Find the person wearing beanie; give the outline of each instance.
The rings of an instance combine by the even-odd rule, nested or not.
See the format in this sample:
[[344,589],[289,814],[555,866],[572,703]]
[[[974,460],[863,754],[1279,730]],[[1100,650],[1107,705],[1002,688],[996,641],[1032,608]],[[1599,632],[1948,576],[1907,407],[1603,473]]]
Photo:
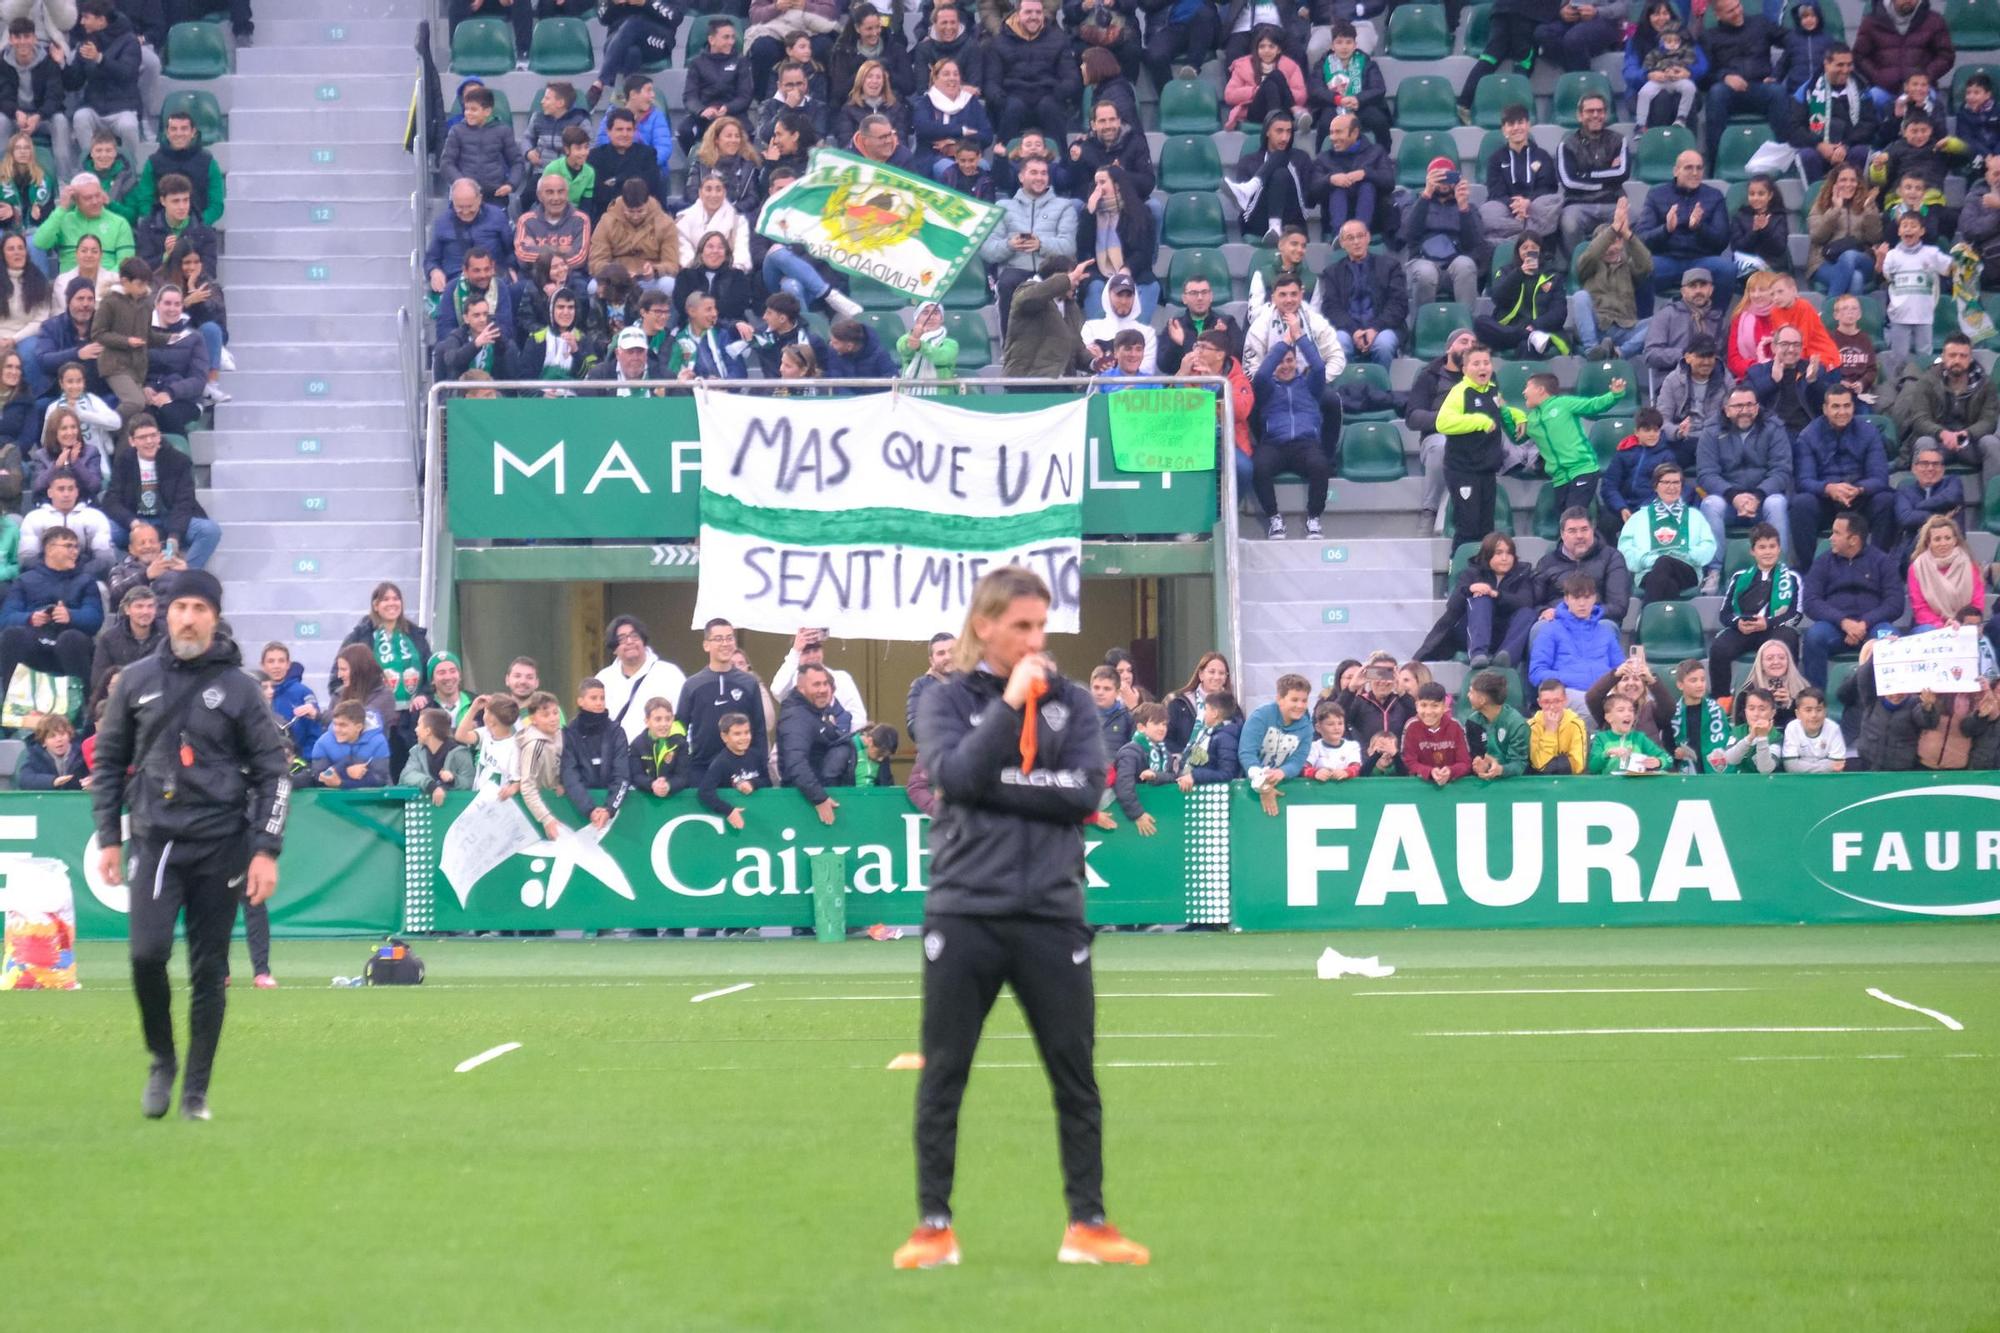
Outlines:
[[241,903],[264,904],[275,892],[289,800],[288,764],[283,740],[258,683],[243,671],[239,648],[221,628],[222,588],[213,574],[193,569],[177,574],[167,589],[167,647],[122,671],[99,721],[92,777],[93,814],[99,843],[98,875],[109,885],[131,882],[129,927],[133,979],[150,1066],[140,1108],[149,1119],[167,1115],[179,1069],[168,967],[176,926],[185,911],[190,987],[188,1063],[181,1089],[181,1115],[192,1122],[211,1119],[207,1095],[223,1020],[229,939]]

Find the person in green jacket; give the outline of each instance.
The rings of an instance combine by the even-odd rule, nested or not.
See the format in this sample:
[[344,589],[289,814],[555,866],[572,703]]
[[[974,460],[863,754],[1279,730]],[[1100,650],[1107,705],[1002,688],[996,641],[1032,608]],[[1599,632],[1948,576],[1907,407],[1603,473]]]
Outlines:
[[224,172],[201,140],[190,113],[178,110],[166,116],[164,144],[148,157],[131,189],[114,206],[114,210],[135,224],[149,217],[158,200],[158,184],[172,174],[184,175],[190,182],[195,213],[210,227],[219,226],[226,204]]
[[0,514],[0,583],[10,584],[18,577],[20,569],[19,547],[21,527],[21,519],[15,514]]
[[1467,698],[1476,716],[1473,726],[1479,728],[1483,736],[1484,752],[1473,759],[1471,772],[1486,781],[1519,776],[1526,772],[1529,756],[1529,725],[1519,712],[1508,705],[1507,679],[1497,671],[1483,671],[1473,676],[1467,687]]
[[1606,725],[1591,741],[1587,770],[1596,776],[1665,771],[1670,759],[1656,742],[1634,727],[1636,706],[1630,696],[1614,693],[1605,700]]
[[109,198],[96,176],[87,171],[79,173],[59,194],[56,208],[31,237],[33,245],[42,252],[55,254],[59,273],[75,267],[77,243],[85,235],[95,236],[102,244],[104,269],[115,272],[124,260],[134,255],[135,239],[130,223],[108,208]]
[[1643,508],[1634,511],[1622,528],[1617,545],[1646,602],[1679,599],[1700,583],[1701,572],[1715,556],[1715,533],[1702,515],[1684,500],[1685,477],[1679,463],[1663,462],[1654,469],[1655,498]]
[[400,785],[413,787],[428,796],[434,805],[442,805],[447,792],[473,792],[475,779],[475,766],[471,749],[455,741],[450,715],[441,709],[431,708],[420,713],[416,725],[417,744],[411,749],[400,777]]
[[918,307],[910,332],[896,342],[900,363],[900,377],[907,380],[927,380],[948,379],[956,377],[959,346],[946,332],[942,308],[938,302],[926,301]]
[[1561,514],[1574,507],[1588,509],[1596,498],[1601,473],[1596,452],[1577,418],[1605,414],[1622,398],[1627,384],[1622,378],[1611,381],[1609,392],[1590,398],[1559,394],[1559,384],[1553,373],[1531,374],[1523,389],[1523,401],[1527,408],[1525,429],[1543,456],[1555,495],[1555,512]]

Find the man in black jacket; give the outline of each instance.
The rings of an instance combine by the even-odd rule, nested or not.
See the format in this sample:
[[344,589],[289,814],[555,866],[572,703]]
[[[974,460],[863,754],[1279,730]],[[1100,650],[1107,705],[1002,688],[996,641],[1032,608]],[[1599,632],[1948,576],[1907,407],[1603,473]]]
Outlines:
[[[607,826],[629,791],[630,755],[623,729],[608,715],[603,683],[594,677],[580,682],[577,695],[578,715],[564,726],[561,759],[562,790],[579,817],[600,830]],[[592,799],[594,791],[605,791],[603,802]]]
[[1784,45],[1783,33],[1762,15],[1746,15],[1742,0],[1716,0],[1714,24],[1707,29],[1702,39],[1709,58],[1710,87],[1705,101],[1705,157],[1714,162],[1722,135],[1735,111],[1752,111],[1765,116],[1773,139],[1783,142],[1791,137],[1791,104],[1783,83],[1776,78],[1771,51]]
[[1572,507],[1559,516],[1559,541],[1536,563],[1535,572],[1540,617],[1530,636],[1531,646],[1542,625],[1550,622],[1563,599],[1562,586],[1570,575],[1580,573],[1591,577],[1598,587],[1599,602],[1605,622],[1615,627],[1621,624],[1630,606],[1633,589],[1631,572],[1619,550],[1599,540],[1587,509]]
[[91,781],[101,880],[112,886],[128,882],[123,813],[131,806],[130,939],[133,979],[151,1064],[141,1109],[151,1119],[167,1114],[177,1069],[168,965],[177,920],[185,907],[190,977],[189,1056],[181,1102],[183,1118],[208,1121],[207,1091],[224,1015],[228,944],[240,901],[261,905],[275,893],[289,796],[284,741],[258,684],[244,672],[238,646],[219,630],[221,584],[203,570],[178,575],[169,593],[166,648],[124,669],[100,719]]
[[1388,369],[1393,363],[1408,316],[1409,294],[1403,266],[1385,253],[1370,253],[1370,233],[1363,221],[1350,220],[1339,229],[1338,240],[1343,253],[1334,257],[1323,272],[1319,286],[1322,308],[1350,361],[1364,358]]
[[466,303],[463,320],[438,342],[434,350],[435,374],[439,380],[461,379],[468,370],[479,369],[496,381],[515,377],[515,354],[500,325],[491,315],[490,304],[486,298],[475,296]]
[[1069,107],[1076,102],[1081,80],[1078,62],[1063,34],[1048,22],[1043,0],[1021,0],[1012,17],[1008,18],[988,47],[996,87],[989,90],[988,102],[999,140],[1010,143],[1031,124],[1053,137],[1065,133],[1071,122]]
[[686,680],[674,715],[687,729],[691,773],[704,773],[724,748],[718,725],[722,715],[740,712],[748,715],[752,732],[751,751],[767,754],[768,741],[762,704],[762,686],[755,676],[732,666],[736,650],[736,630],[728,620],[717,618],[705,623],[703,644],[709,665]]
[[960,1106],[984,1021],[1004,983],[1012,985],[1054,1089],[1069,1226],[1057,1254],[1060,1262],[1145,1264],[1150,1254],[1106,1223],[1102,1195],[1102,1111],[1093,1066],[1095,996],[1090,967],[1092,932],[1084,917],[1085,819],[1095,814],[1106,784],[1107,761],[1089,692],[1055,674],[1043,652],[1051,594],[1038,575],[1011,564],[985,574],[972,593],[950,680],[926,692],[921,711],[924,757],[939,801],[930,832],[931,882],[926,894],[922,1032],[924,1063],[916,1104],[919,1224],[892,1260],[899,1270],[959,1263],[950,1207]]
[[646,182],[648,192],[656,201],[666,198],[658,159],[654,148],[636,139],[636,119],[625,107],[614,107],[605,116],[606,141],[591,148],[587,163],[594,173],[593,187],[584,207],[594,225],[613,201],[621,197],[625,180],[636,177]]
[[796,685],[780,705],[777,726],[777,758],[781,785],[796,789],[817,814],[822,824],[833,824],[838,803],[825,788],[854,786],[856,752],[850,738],[854,727],[850,714],[836,701],[832,674],[825,666],[815,664],[799,667]]
[[41,564],[24,564],[0,608],[0,680],[11,681],[18,666],[25,664],[37,670],[78,678],[80,683],[89,680],[95,637],[103,624],[104,612],[95,572],[79,567],[80,541],[76,533],[65,527],[53,527],[43,533]]
[[142,47],[131,22],[108,0],[80,0],[78,26],[71,31],[71,55],[64,72],[65,89],[80,93],[79,104],[71,117],[70,136],[78,154],[86,153],[98,128],[112,129],[128,162],[139,163],[143,157],[139,128]]
[[198,503],[192,461],[178,450],[164,447],[159,425],[149,413],[135,415],[127,436],[131,447],[114,455],[111,473],[100,499],[100,507],[112,524],[114,543],[123,550],[133,523],[142,519],[154,525],[164,539],[174,540],[190,568],[202,569],[220,542],[221,530]]
[[1818,179],[1851,160],[1865,172],[1869,148],[1876,136],[1878,118],[1871,93],[1854,70],[1853,50],[1844,43],[1835,42],[1824,51],[1821,74],[1807,82],[1793,97],[1793,108],[1787,113],[1793,129],[1791,143],[1800,150],[1801,163],[1809,179]]
[[733,23],[713,22],[707,32],[707,49],[688,63],[683,103],[686,113],[679,135],[683,149],[691,151],[714,120],[724,115],[744,118],[754,97],[751,63],[747,56],[736,51],[737,34]]
[[1140,199],[1149,199],[1155,187],[1156,173],[1145,133],[1135,127],[1125,126],[1116,107],[1108,102],[1099,102],[1094,109],[1091,133],[1070,145],[1069,156],[1072,166],[1069,175],[1071,197],[1085,201],[1095,188],[1095,171],[1114,165],[1124,168]]

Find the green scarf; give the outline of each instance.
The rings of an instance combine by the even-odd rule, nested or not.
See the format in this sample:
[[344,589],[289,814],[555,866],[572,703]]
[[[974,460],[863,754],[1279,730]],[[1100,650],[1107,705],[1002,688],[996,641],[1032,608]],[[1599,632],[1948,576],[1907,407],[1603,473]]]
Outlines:
[[383,669],[389,685],[393,688],[398,706],[407,705],[412,693],[401,677],[405,669],[416,669],[421,673],[425,664],[418,656],[414,640],[408,635],[392,627],[387,629],[378,628],[372,633],[371,642],[374,657]]
[[[1691,510],[1685,502],[1671,507],[1656,499],[1646,506],[1648,536],[1657,552],[1687,556],[1690,550],[1689,524]],[[1658,534],[1661,528],[1672,528],[1676,532],[1672,543],[1661,543]]]
[[1182,755],[1183,767],[1188,768],[1208,765],[1208,745],[1210,730],[1204,718],[1197,721]]
[[1146,758],[1144,769],[1163,776],[1167,773],[1168,755],[1163,744],[1155,742],[1144,735],[1134,736],[1143,745]]
[[1730,725],[1726,715],[1712,697],[1704,697],[1698,706],[1691,706],[1683,699],[1676,709],[1674,724],[1678,743],[1696,750],[1696,772],[1710,772],[1706,757],[1716,750],[1726,747],[1729,741]]
[[[1323,59],[1321,73],[1323,83],[1338,95],[1360,98],[1369,57],[1357,48],[1351,59],[1344,64],[1329,51]],[[1344,77],[1347,81],[1344,87],[1336,87],[1336,80]]]
[[859,734],[851,738],[856,752],[855,786],[871,786],[875,784],[880,765],[869,756],[864,737]]

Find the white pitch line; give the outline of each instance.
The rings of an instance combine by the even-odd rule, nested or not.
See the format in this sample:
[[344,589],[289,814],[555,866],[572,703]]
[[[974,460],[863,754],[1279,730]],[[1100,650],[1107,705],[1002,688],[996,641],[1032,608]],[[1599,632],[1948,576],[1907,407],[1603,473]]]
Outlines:
[[1924,1026],[1725,1026],[1721,1027],[1665,1027],[1443,1031],[1429,1031],[1416,1034],[1427,1037],[1499,1037],[1637,1035],[1803,1034],[1930,1031]]
[[745,982],[691,996],[690,1003],[697,1003],[751,989],[756,983]]
[[482,1065],[521,1048],[521,1042],[508,1042],[492,1048],[462,1062],[455,1067],[455,1072],[461,1074],[469,1072]]
[[[788,1002],[914,1002],[922,999],[919,993],[894,995],[841,995],[767,996],[751,1002],[781,1003]],[[1267,992],[1098,992],[1096,999],[1123,998],[1273,998],[1273,993]]]
[[1866,988],[1866,994],[1885,1003],[1929,1017],[1950,1031],[1964,1031],[1964,1025],[1954,1018],[1939,1011],[1921,1006],[1895,997],[1875,987]]
[[1648,988],[1604,987],[1600,988],[1519,988],[1497,989],[1381,990],[1352,992],[1358,997],[1449,996],[1491,995],[1496,996],[1523,995],[1553,995],[1736,993],[1747,992],[1756,989],[1747,987],[1666,987]]

